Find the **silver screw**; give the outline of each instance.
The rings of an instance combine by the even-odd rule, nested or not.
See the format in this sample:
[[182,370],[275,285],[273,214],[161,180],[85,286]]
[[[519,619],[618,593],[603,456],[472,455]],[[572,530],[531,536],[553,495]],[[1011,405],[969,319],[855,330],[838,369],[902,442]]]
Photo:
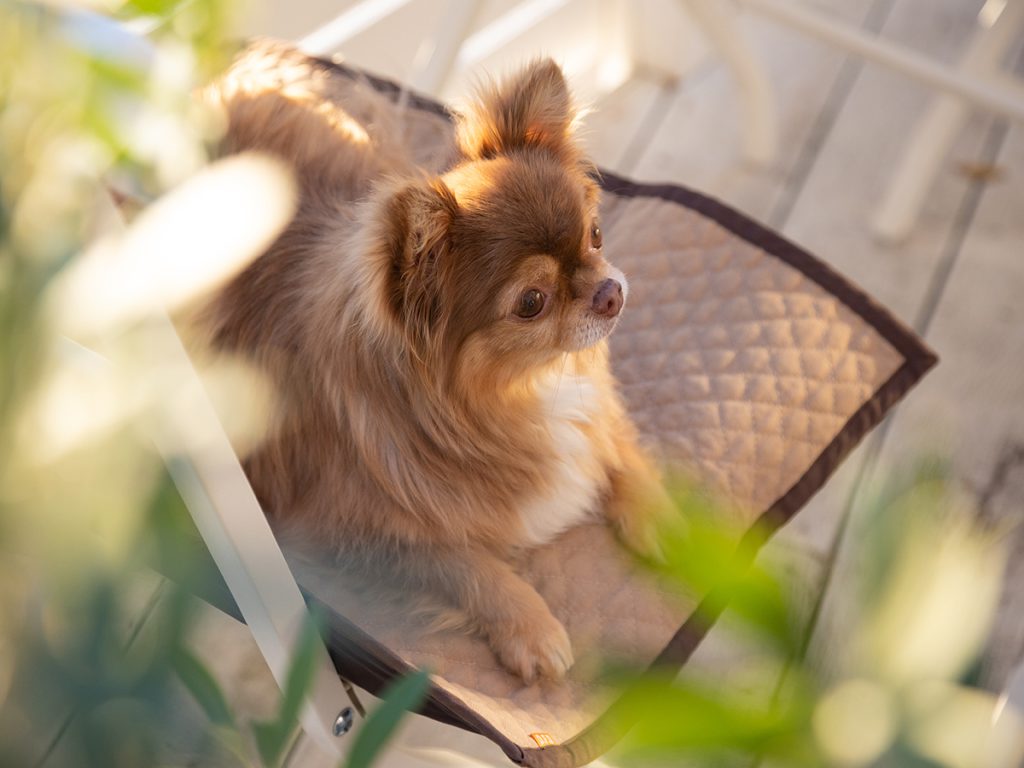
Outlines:
[[354,715],[352,707],[345,707],[339,714],[336,719],[333,726],[333,734],[337,737],[344,735],[351,729],[354,723]]

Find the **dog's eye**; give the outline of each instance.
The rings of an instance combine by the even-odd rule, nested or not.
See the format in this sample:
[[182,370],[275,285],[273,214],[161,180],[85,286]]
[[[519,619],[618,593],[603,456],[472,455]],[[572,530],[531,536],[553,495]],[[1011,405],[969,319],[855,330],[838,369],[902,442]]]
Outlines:
[[538,289],[529,289],[522,294],[520,298],[516,313],[519,317],[526,318],[530,318],[534,317],[540,313],[544,306],[545,298],[544,294]]
[[591,228],[591,246],[595,249],[601,249],[602,245],[602,231],[598,224],[594,222]]

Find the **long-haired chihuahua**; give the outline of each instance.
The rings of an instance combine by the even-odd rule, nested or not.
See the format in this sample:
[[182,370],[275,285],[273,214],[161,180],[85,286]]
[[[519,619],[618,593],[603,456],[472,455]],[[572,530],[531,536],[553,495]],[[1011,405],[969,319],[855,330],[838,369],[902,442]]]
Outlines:
[[401,131],[364,123],[373,106],[332,103],[319,65],[280,45],[265,45],[248,54],[209,92],[227,113],[226,151],[259,150],[281,157],[294,168],[302,192],[297,215],[275,244],[215,297],[206,316],[216,345],[248,357],[268,372],[280,393],[280,413],[267,439],[245,461],[250,480],[275,525],[312,534],[342,556],[373,563],[401,585],[456,609],[487,642],[503,665],[526,681],[561,677],[574,662],[570,639],[539,593],[515,572],[516,557],[584,521],[605,517],[630,548],[651,554],[655,519],[668,502],[656,469],[641,449],[610,372],[607,342],[627,302],[628,281],[606,258],[599,214],[599,188],[574,136],[576,111],[562,71],[550,60],[538,60],[499,84],[481,87],[470,107],[457,117],[455,158],[443,173],[432,175],[412,165],[401,149]]

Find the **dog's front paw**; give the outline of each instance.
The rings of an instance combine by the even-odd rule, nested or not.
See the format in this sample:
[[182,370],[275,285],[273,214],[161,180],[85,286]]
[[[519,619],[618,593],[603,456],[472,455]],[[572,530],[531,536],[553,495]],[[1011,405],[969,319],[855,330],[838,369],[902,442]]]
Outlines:
[[568,634],[560,622],[548,612],[542,615],[533,617],[531,622],[508,622],[491,628],[489,639],[492,648],[501,664],[529,684],[541,678],[556,680],[562,678],[575,662]]

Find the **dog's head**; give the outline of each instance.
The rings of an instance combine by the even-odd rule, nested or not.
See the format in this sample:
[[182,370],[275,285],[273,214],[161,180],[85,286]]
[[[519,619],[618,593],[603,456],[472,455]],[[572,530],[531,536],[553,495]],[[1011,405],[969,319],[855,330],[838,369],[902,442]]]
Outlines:
[[457,130],[460,159],[449,171],[436,178],[399,182],[385,191],[382,239],[386,256],[385,304],[418,357],[460,378],[491,379],[508,383],[556,361],[565,353],[586,349],[604,339],[615,327],[628,290],[623,275],[605,260],[598,210],[599,191],[572,136],[575,112],[563,74],[551,60],[538,61],[504,84],[482,88],[474,105],[460,117]]

